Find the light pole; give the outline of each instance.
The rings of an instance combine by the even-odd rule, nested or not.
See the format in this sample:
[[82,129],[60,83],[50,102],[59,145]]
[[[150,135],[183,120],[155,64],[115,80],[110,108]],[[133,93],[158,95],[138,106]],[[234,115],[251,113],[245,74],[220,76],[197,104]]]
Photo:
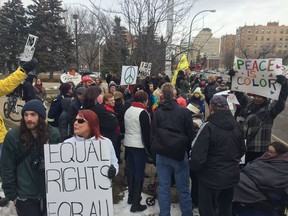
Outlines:
[[190,25],[189,38],[188,44],[187,57],[188,58],[190,57],[191,49],[190,51],[191,42],[191,38],[192,26],[195,18],[200,14],[204,12],[213,12],[213,13],[217,11],[214,9],[212,10],[203,10],[197,13],[193,18]]
[[77,25],[79,18],[78,20],[78,16],[77,14],[73,14],[73,16],[75,27],[75,34],[76,50],[76,57],[77,71],[79,74],[79,58],[78,43],[78,30]]

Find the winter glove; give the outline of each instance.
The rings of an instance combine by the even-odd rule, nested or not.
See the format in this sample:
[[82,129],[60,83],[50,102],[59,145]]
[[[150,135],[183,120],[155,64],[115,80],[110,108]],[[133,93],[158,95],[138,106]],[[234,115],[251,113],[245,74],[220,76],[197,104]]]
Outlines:
[[234,69],[230,69],[228,73],[227,73],[230,77],[235,76],[235,72]]
[[116,168],[111,164],[108,171],[108,178],[111,179],[115,177],[116,173]]
[[283,75],[277,75],[276,78],[277,78],[276,81],[277,82],[282,85],[286,83],[287,81],[286,77]]
[[25,62],[21,68],[23,69],[26,74],[28,74],[28,73],[36,68],[38,61],[36,58],[33,58],[33,59],[27,62]]

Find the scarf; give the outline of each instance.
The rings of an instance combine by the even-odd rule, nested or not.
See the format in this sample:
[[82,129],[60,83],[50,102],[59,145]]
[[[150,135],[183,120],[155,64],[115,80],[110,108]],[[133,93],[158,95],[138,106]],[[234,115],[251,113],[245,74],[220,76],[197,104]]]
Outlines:
[[132,106],[136,107],[141,108],[147,111],[147,107],[143,104],[139,102],[132,102],[131,105]]
[[39,84],[35,84],[35,86],[38,90],[40,94],[41,93],[43,92],[42,85],[43,84],[37,85]]

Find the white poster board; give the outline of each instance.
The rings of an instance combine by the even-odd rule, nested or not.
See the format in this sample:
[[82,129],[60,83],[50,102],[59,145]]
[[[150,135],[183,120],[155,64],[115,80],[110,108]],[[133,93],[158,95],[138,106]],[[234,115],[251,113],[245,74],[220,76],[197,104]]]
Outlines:
[[136,84],[137,77],[138,73],[138,66],[122,66],[121,80],[120,85],[127,85]]
[[86,216],[90,215],[113,216],[112,186],[112,182],[108,179],[107,174],[110,164],[110,145],[104,140],[99,141],[91,141],[71,143],[47,144],[44,146],[45,156],[45,174],[46,184],[47,206],[47,216],[60,216],[81,215]]
[[76,85],[75,86],[81,82],[82,76],[78,73],[76,73],[73,75],[68,72],[66,73],[61,74],[60,79],[62,83],[72,82]]
[[139,69],[138,76],[143,79],[144,78],[148,76],[150,76],[151,71],[152,63],[146,62],[141,62]]
[[25,62],[30,61],[33,57],[35,50],[36,43],[38,39],[38,37],[31,34],[29,34],[27,40],[24,50],[24,51],[20,56],[20,61],[24,61]]
[[282,65],[282,73],[288,80],[288,66]]
[[232,83],[231,90],[254,94],[259,95],[276,100],[278,100],[279,95],[281,88],[280,84],[276,82],[276,75],[282,74],[282,59],[241,59],[235,56],[234,65],[233,69],[238,72],[232,78]]

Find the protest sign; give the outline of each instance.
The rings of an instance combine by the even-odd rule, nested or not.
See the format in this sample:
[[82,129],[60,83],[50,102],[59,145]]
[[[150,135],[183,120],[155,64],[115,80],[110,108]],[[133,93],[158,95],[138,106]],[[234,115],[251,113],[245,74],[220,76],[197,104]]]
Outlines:
[[282,59],[241,59],[235,56],[234,65],[233,69],[237,72],[232,78],[232,83],[231,90],[235,91],[239,91],[259,95],[276,100],[278,100],[279,94],[281,89],[281,85],[276,82],[276,75],[282,74]]
[[152,63],[146,62],[141,62],[139,69],[138,76],[143,79],[144,78],[148,76],[150,76],[151,71]]
[[31,34],[29,34],[27,40],[24,50],[24,51],[20,56],[20,61],[24,61],[25,62],[30,61],[33,57],[35,50],[35,48],[38,37]]
[[284,75],[288,80],[288,66],[282,65],[282,75]]
[[76,72],[72,73],[69,72],[61,74],[60,79],[62,83],[72,82],[76,85],[80,83],[82,78],[82,76],[78,73]]
[[99,216],[113,216],[112,187],[111,179],[108,179],[107,174],[110,164],[110,150],[109,145],[106,140],[88,141],[83,142],[78,142],[72,143],[66,142],[53,145],[46,144],[44,147],[45,155],[45,173],[47,204],[47,216],[68,216],[72,215]]
[[121,79],[120,85],[127,85],[136,84],[137,77],[138,73],[138,66],[122,66],[122,70]]

